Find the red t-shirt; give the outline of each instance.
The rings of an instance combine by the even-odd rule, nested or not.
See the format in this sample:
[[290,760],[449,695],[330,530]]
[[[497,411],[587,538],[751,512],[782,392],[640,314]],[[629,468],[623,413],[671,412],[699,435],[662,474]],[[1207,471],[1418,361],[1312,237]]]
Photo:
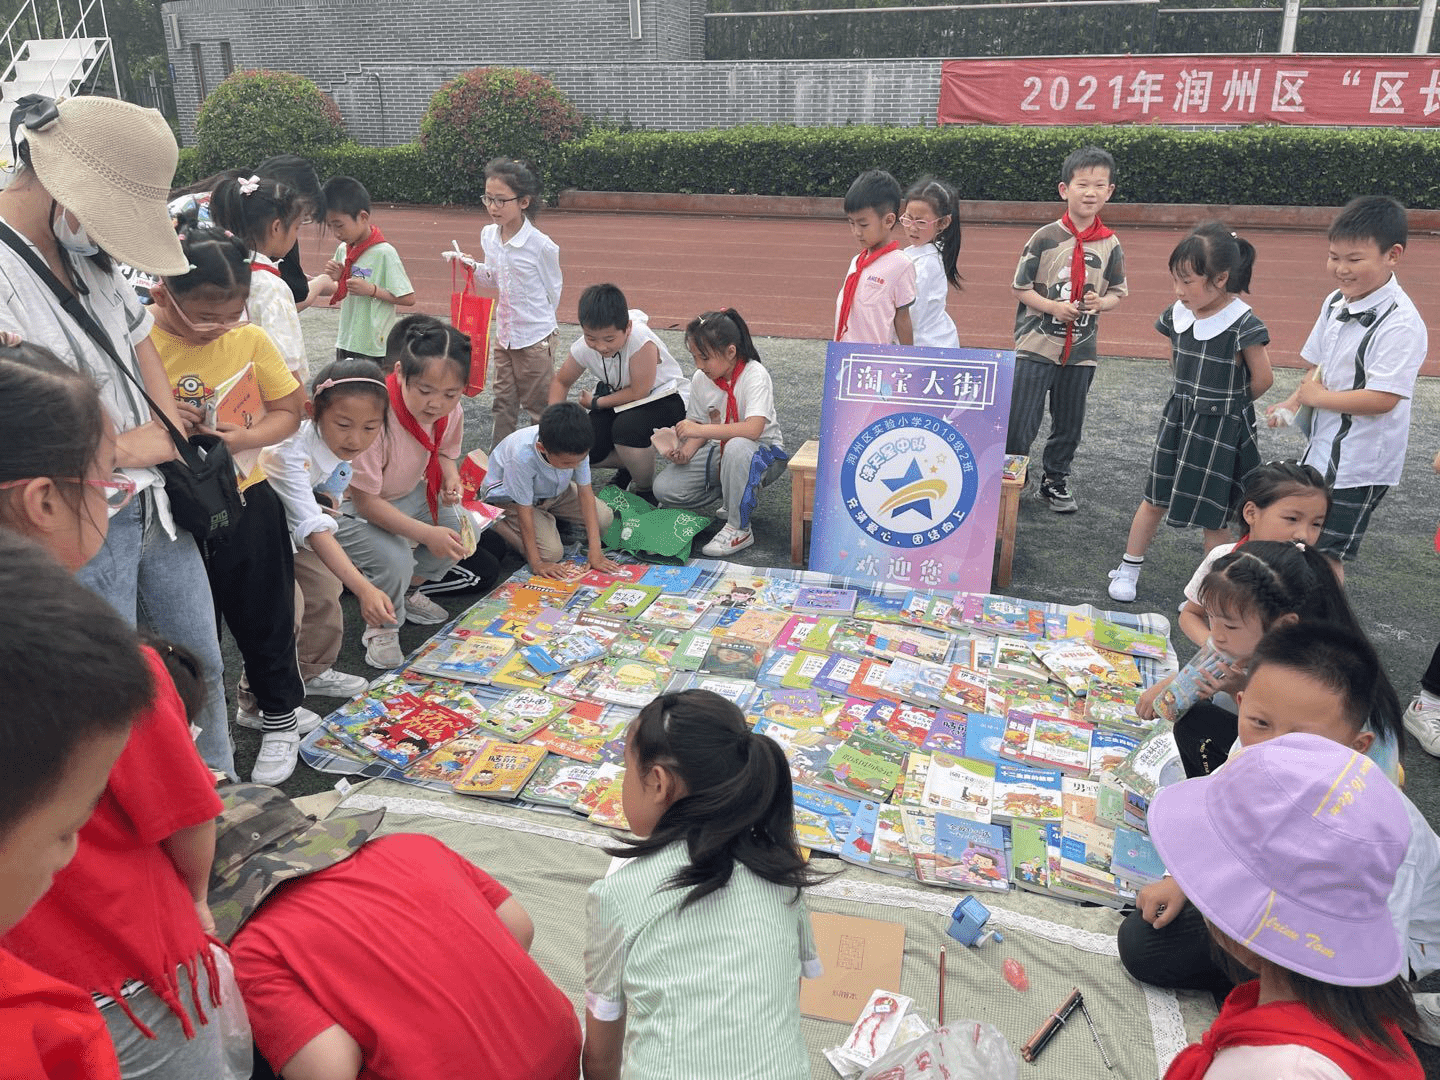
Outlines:
[[0,1074],[8,1080],[120,1080],[120,1071],[106,1023],[88,994],[37,971],[0,949]]
[[496,910],[510,895],[501,884],[432,837],[404,834],[371,841],[342,863],[281,886],[244,925],[231,944],[231,955],[259,1049],[277,1072],[317,1034],[337,1023],[362,1047],[361,1079],[402,1076],[409,1080],[452,1080],[456,1075],[533,1080],[576,1080],[582,1039],[575,1009],[498,918]]
[[179,1014],[175,968],[183,963],[192,969],[202,951],[208,961],[207,942],[188,889],[159,842],[180,830],[215,819],[223,809],[211,775],[194,746],[184,708],[159,656],[145,649],[157,692],[149,709],[138,718],[90,821],[80,830],[75,858],[55,876],[52,888],[2,940],[1,945],[38,970],[81,988],[117,997],[127,979],[141,979]]

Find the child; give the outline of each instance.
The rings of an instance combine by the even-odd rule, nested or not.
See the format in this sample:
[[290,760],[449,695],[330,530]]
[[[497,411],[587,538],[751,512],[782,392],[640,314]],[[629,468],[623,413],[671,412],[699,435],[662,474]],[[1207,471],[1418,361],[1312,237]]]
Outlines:
[[[821,973],[802,890],[816,878],[796,848],[790,773],[778,744],[747,729],[739,708],[713,692],[690,690],[656,697],[631,724],[626,738],[623,805],[634,840],[614,855],[628,862],[589,889],[584,1074],[587,1080],[666,1075],[801,1080],[811,1075],[796,996],[799,979]],[[736,1007],[744,1008],[745,1039],[735,1039]]]
[[1167,1080],[1228,1080],[1243,1077],[1378,1077],[1418,1080],[1425,1074],[1401,1029],[1416,1027],[1415,1011],[1403,978],[1406,952],[1385,905],[1412,836],[1398,792],[1376,775],[1368,759],[1319,735],[1289,734],[1249,750],[1215,776],[1187,781],[1158,791],[1149,810],[1150,836],[1174,880],[1204,917],[1211,937],[1230,961],[1259,977],[1233,990],[1202,1041],[1183,1050],[1166,1073]]
[[[1404,726],[1416,739],[1424,750],[1432,756],[1440,756],[1440,645],[1436,645],[1426,672],[1422,675],[1420,691],[1408,706],[1404,714]],[[1440,474],[1440,453],[1437,453],[1432,464],[1433,470]],[[1440,530],[1436,531],[1435,549],[1440,552]]]
[[1109,596],[1121,602],[1133,602],[1143,560],[1162,519],[1174,527],[1201,526],[1207,552],[1228,539],[1225,527],[1245,479],[1260,464],[1253,402],[1272,386],[1273,376],[1267,350],[1269,332],[1238,294],[1248,291],[1255,253],[1253,246],[1215,221],[1199,226],[1172,251],[1169,265],[1177,301],[1157,319],[1156,328],[1171,340],[1175,385],[1163,411],[1142,503],[1135,512],[1121,565],[1110,573]]
[[331,362],[316,380],[306,410],[309,417],[292,438],[261,453],[261,461],[269,481],[284,506],[294,549],[295,581],[303,614],[298,624],[298,657],[306,693],[347,698],[364,692],[369,680],[337,671],[333,667],[343,641],[342,588],[358,598],[361,614],[368,627],[394,627],[397,620],[391,597],[371,583],[348,557],[338,538],[338,512],[353,473],[352,461],[378,439],[387,426],[389,394],[381,368],[370,360],[354,359]]
[[[195,427],[207,429],[214,423],[208,411],[214,402],[214,389],[251,364],[266,411],[248,427],[219,421],[217,430],[234,456],[281,442],[297,430],[304,395],[263,328],[239,324],[247,305],[251,274],[248,246],[239,238],[210,227],[185,229],[180,238],[192,269],[187,274],[165,278],[151,290],[156,328],[151,332],[183,416]],[[233,535],[225,543],[206,545],[203,553],[216,609],[231,631],[245,663],[245,676],[259,711],[237,710],[236,723],[264,732],[252,778],[258,783],[281,784],[295,769],[300,735],[318,725],[319,717],[306,709],[302,731],[298,711],[305,695],[297,665],[293,602],[293,556],[283,507],[257,463],[239,482],[246,506]]]
[[852,261],[841,291],[837,297],[836,341],[912,345],[913,337],[910,309],[916,298],[916,271],[913,263],[902,254],[891,236],[901,208],[901,189],[890,173],[871,169],[857,177],[845,194],[844,209],[852,234],[862,251]]
[[[258,176],[276,181],[295,192],[303,224],[323,225],[326,216],[323,189],[313,166],[308,160],[293,154],[278,154],[263,160],[254,170]],[[303,311],[318,300],[333,293],[337,284],[324,273],[308,278],[301,264],[299,239],[279,261],[280,277],[290,290],[297,309]]]
[[386,356],[387,337],[396,319],[396,308],[413,306],[416,297],[397,251],[386,242],[379,228],[370,223],[370,196],[360,181],[342,176],[327,181],[323,189],[327,226],[341,242],[333,259],[326,264],[324,274],[339,284],[328,303],[341,306],[336,358],[361,357],[379,361]]
[[[158,655],[146,648],[137,672],[135,639],[105,610],[87,609],[74,589],[41,568],[21,578],[34,593],[7,593],[8,625],[43,610],[47,626],[25,637],[26,682],[24,750],[2,755],[7,765],[43,776],[62,762],[36,750],[35,733],[62,720],[80,739],[100,726],[114,732],[73,779],[77,801],[63,821],[47,821],[45,878],[0,874],[6,893],[17,883],[28,897],[3,911],[1,948],[42,973],[93,995],[126,1075],[193,1077],[221,1075],[219,1030],[205,1011],[218,1002],[218,984],[206,932],[212,926],[206,900],[218,802],[212,777],[196,750],[184,709]],[[72,573],[95,555],[105,542],[110,513],[127,505],[136,493],[133,481],[116,471],[116,438],[93,382],[35,345],[0,348],[0,527],[33,538]],[[31,657],[48,635],[76,622],[84,609],[84,641]],[[6,783],[0,803],[18,812],[40,790]],[[7,546],[0,558],[5,574],[25,572],[25,555]],[[93,1030],[81,1000],[71,1029],[90,1043]],[[0,835],[0,860],[26,832]],[[120,717],[136,714],[128,742],[122,738]],[[46,881],[73,853],[73,859],[42,898]],[[109,771],[97,804],[91,780]],[[58,687],[64,693],[49,706],[47,694]],[[72,750],[69,772],[81,764]]]
[[458,258],[475,271],[478,283],[497,290],[499,295],[495,309],[494,382],[492,449],[519,427],[519,410],[523,406],[534,424],[549,402],[557,325],[556,313],[563,286],[558,245],[533,225],[541,206],[541,185],[535,174],[524,163],[503,157],[491,160],[485,167],[485,193],[482,199],[493,222],[481,231],[483,264],[455,250],[443,253],[447,259]]
[[[598,380],[595,390],[580,393],[580,406],[589,409],[594,441],[589,460],[592,466],[620,465],[613,483],[644,497],[651,498],[657,457],[650,438],[656,430],[675,426],[685,415],[684,391],[688,389],[680,367],[664,343],[650,330],[645,312],[629,308],[623,292],[612,283],[589,286],[580,297],[578,317],[583,332],[552,381],[549,393],[551,404],[564,400],[576,380],[587,371]],[[617,412],[618,407],[657,395],[656,399]]]
[[1018,303],[1015,324],[1016,361],[1006,453],[1028,455],[1042,421],[1047,398],[1050,404],[1051,430],[1045,446],[1039,494],[1056,513],[1074,513],[1078,508],[1067,479],[1081,437],[1087,396],[1097,364],[1097,314],[1114,309],[1127,293],[1123,251],[1113,232],[1098,217],[1114,191],[1114,160],[1107,151],[1093,146],[1072,151],[1062,165],[1059,193],[1067,208],[1061,218],[1035,232],[1024,247],[1012,285]]
[[362,641],[366,647],[366,662],[377,668],[396,668],[403,660],[397,629],[406,622],[437,626],[450,618],[444,608],[414,590],[422,581],[438,579],[467,554],[459,532],[461,487],[457,462],[463,441],[464,415],[460,398],[470,372],[469,339],[457,332],[453,339],[446,325],[432,316],[415,314],[398,321],[386,341],[386,386],[391,413],[380,438],[353,458],[348,501],[343,507],[337,537],[350,561],[388,597],[396,626],[369,620],[386,613],[372,603]]
[[1203,645],[1209,636],[1208,620],[1200,600],[1200,588],[1216,561],[1249,541],[1286,541],[1313,546],[1317,542],[1330,505],[1330,493],[1321,476],[1313,468],[1290,461],[1274,461],[1261,466],[1248,475],[1240,500],[1240,518],[1247,530],[1238,542],[1220,544],[1209,550],[1185,588],[1185,601],[1180,609],[1179,625],[1195,645]]
[[481,499],[505,507],[505,514],[492,527],[523,555],[534,574],[544,577],[561,577],[564,551],[556,523],[557,519],[582,523],[587,537],[588,564],[599,571],[614,572],[617,566],[604,556],[602,536],[614,519],[610,506],[595,500],[591,485],[589,458],[592,438],[589,415],[578,404],[563,402],[546,407],[538,425],[514,432],[492,451]]
[[310,380],[303,334],[292,290],[281,277],[280,261],[296,246],[304,207],[297,192],[277,181],[252,175],[242,178],[223,179],[211,193],[210,210],[215,224],[239,237],[251,250],[251,289],[246,309],[249,321],[265,329],[288,368],[304,388]]
[[[1224,677],[1209,681],[1210,698],[1193,706],[1176,721],[1174,732],[1188,776],[1207,774],[1222,765],[1235,738],[1237,719],[1232,695],[1245,685],[1246,667],[1258,641],[1273,628],[1303,620],[1331,621],[1358,633],[1363,633],[1327,561],[1315,548],[1283,542],[1253,541],[1217,561],[1202,583],[1199,596],[1209,620],[1211,644],[1231,659]],[[1388,775],[1396,776],[1399,748],[1404,744],[1398,702],[1370,719],[1377,736],[1370,751]],[[1156,684],[1141,696],[1139,710],[1143,716],[1154,716],[1153,701],[1170,683],[1173,677]]]
[[958,332],[946,309],[948,287],[962,288],[957,266],[961,237],[957,192],[939,179],[927,177],[915,183],[905,194],[905,212],[899,217],[911,244],[903,251],[914,265],[916,273],[916,300],[910,311],[914,345],[954,349],[959,347]]
[[1343,563],[1354,558],[1375,508],[1401,476],[1409,437],[1411,395],[1428,347],[1427,327],[1395,275],[1409,236],[1405,209],[1393,198],[1365,195],[1349,202],[1330,226],[1327,265],[1340,286],[1326,300],[1300,355],[1311,367],[1289,399],[1266,410],[1270,426],[1280,426],[1302,406],[1312,410],[1304,461],[1322,473],[1333,489],[1333,502],[1319,544],[1343,579]]
[[655,495],[663,507],[699,508],[721,500],[719,514],[727,523],[701,551],[711,558],[726,558],[755,543],[749,523],[759,489],[779,476],[786,461],[770,375],[762,363],[746,323],[734,308],[701,314],[686,327],[685,343],[696,363],[685,420],[676,425],[677,446],[666,455],[671,463],[655,480]]

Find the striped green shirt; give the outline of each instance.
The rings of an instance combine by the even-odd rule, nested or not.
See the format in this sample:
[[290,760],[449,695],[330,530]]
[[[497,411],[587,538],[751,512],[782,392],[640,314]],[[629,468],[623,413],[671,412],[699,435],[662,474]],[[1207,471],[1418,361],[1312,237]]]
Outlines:
[[807,906],[791,890],[763,880],[738,863],[727,886],[680,911],[687,890],[666,888],[665,881],[689,861],[683,841],[653,854],[631,860],[589,888],[586,962],[587,1008],[600,1021],[626,1020],[621,1077],[640,1080],[809,1080],[810,1066],[800,1028],[799,979],[820,974]]

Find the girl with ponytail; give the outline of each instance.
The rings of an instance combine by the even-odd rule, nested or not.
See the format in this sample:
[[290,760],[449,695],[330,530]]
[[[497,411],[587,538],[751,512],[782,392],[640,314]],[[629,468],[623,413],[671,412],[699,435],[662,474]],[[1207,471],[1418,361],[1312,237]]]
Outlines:
[[[649,1075],[724,1076],[733,1080],[805,1080],[810,1073],[797,999],[798,979],[820,974],[803,889],[817,879],[796,846],[790,773],[778,744],[749,730],[738,707],[708,690],[662,694],[642,710],[627,732],[623,805],[634,839],[613,854],[623,863],[589,890],[586,962],[587,1006],[584,1075],[590,1080]],[[726,1016],[736,1002],[744,1002],[745,1016]],[[733,1033],[742,1020],[747,1036],[738,1041]]]

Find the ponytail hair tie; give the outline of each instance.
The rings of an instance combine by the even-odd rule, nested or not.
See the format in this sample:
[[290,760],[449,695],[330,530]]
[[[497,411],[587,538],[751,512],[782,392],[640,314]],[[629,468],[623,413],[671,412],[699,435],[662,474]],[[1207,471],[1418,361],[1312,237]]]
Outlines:
[[242,179],[238,181],[239,189],[242,195],[247,196],[254,194],[257,190],[259,185],[260,179],[257,175],[252,175],[247,179]]

